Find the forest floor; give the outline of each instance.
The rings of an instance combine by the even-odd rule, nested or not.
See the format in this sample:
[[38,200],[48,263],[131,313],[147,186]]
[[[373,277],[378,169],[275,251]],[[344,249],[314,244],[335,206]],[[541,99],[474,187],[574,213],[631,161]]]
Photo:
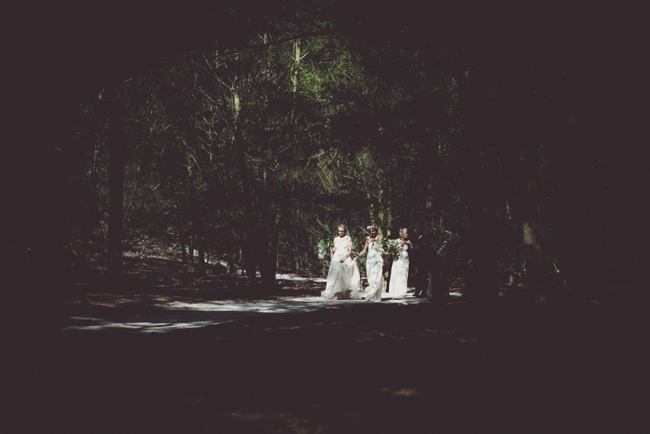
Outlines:
[[[326,433],[515,432],[519,433],[648,432],[650,404],[647,343],[642,310],[606,308],[599,304],[587,304],[566,309],[540,309],[506,293],[488,308],[477,308],[458,296],[439,304],[427,300],[399,303],[331,302],[324,308],[290,311],[278,309],[255,315],[236,315],[224,321],[209,321],[223,306],[260,303],[279,304],[318,296],[324,285],[317,281],[281,281],[273,294],[239,276],[227,276],[212,268],[203,278],[169,252],[152,257],[127,259],[125,286],[114,292],[101,285],[94,271],[80,280],[63,301],[34,309],[40,320],[23,323],[24,332],[13,340],[15,357],[6,358],[3,372],[10,373],[2,404],[9,433],[55,432],[160,433]],[[106,327],[88,318],[124,319],[135,327]],[[168,306],[186,307],[171,311],[181,316],[175,327],[159,327],[161,315],[169,324]],[[148,321],[159,325],[150,327],[137,326]]]

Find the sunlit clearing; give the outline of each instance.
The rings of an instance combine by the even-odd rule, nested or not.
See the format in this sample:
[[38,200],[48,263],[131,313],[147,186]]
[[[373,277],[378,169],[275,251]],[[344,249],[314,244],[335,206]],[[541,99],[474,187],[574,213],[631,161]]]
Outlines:
[[183,329],[201,328],[226,322],[228,320],[214,321],[173,322],[133,321],[127,321],[121,322],[105,320],[97,318],[79,317],[71,317],[70,319],[78,321],[82,321],[91,324],[79,325],[74,325],[63,327],[62,331],[102,331],[115,330],[132,331],[142,333],[163,333]]
[[[117,330],[142,333],[164,333],[182,329],[194,329],[212,326],[239,319],[267,314],[280,314],[312,312],[321,309],[333,309],[356,304],[371,305],[363,300],[325,300],[320,297],[302,297],[276,300],[200,302],[199,303],[183,302],[160,303],[152,306],[157,310],[148,311],[146,315],[140,314],[136,315],[123,312],[118,309],[111,309],[103,318],[72,316],[68,325],[62,328],[63,331],[98,331]],[[418,303],[423,300],[410,296],[392,298],[388,295],[382,298],[382,304],[403,304]]]
[[[276,280],[298,281],[303,282],[310,282],[325,283],[327,279],[319,278],[312,278],[296,276],[291,274],[276,273]],[[221,265],[225,269],[229,268],[228,262],[221,260],[214,260],[212,259],[207,262],[210,264],[216,264]],[[235,264],[236,274],[241,275],[246,275],[246,271]],[[259,271],[256,273],[257,277],[262,277]],[[198,257],[198,253],[195,253],[195,257],[199,258]]]

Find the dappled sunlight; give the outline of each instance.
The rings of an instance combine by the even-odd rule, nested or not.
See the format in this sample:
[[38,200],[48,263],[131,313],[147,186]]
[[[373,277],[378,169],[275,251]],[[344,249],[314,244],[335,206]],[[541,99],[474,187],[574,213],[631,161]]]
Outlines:
[[[62,329],[64,333],[87,331],[117,331],[133,333],[166,333],[186,329],[199,329],[253,317],[274,314],[306,313],[321,310],[349,309],[354,306],[389,305],[398,305],[402,306],[427,302],[427,299],[413,297],[414,287],[409,287],[406,296],[394,297],[389,293],[383,293],[381,303],[365,303],[363,291],[360,300],[345,299],[337,300],[326,300],[319,296],[287,296],[281,292],[276,295],[266,294],[264,299],[237,298],[223,299],[210,299],[212,294],[205,293],[201,300],[178,293],[172,295],[154,294],[91,294],[71,301],[70,305],[76,314],[71,314]],[[277,273],[276,277],[278,281],[316,284],[316,290],[326,279],[297,276],[292,274]],[[83,313],[76,311],[76,307],[86,310],[88,306],[92,306],[92,313]],[[461,292],[449,292],[450,297],[461,297]],[[133,308],[144,308],[137,311]],[[220,294],[214,293],[215,298]]]
[[[362,300],[325,300],[320,297],[299,297],[274,300],[194,302],[184,301],[173,301],[150,305],[146,313],[135,314],[117,309],[112,309],[88,316],[70,316],[68,324],[61,329],[65,332],[84,331],[117,331],[147,333],[165,333],[185,329],[193,329],[209,327],[254,316],[269,314],[306,313],[322,309],[333,309],[363,305],[372,305]],[[403,305],[420,303],[424,300],[408,295],[404,297],[392,298],[386,295],[379,304],[394,304]],[[116,308],[122,303],[106,303],[102,306]]]
[[411,397],[417,395],[418,393],[415,389],[409,388],[390,389],[388,388],[380,388],[382,389],[378,389],[378,391],[386,393],[392,396],[407,397]]
[[[288,298],[277,300],[243,301],[211,302],[196,303],[186,302],[173,302],[165,304],[159,304],[155,306],[165,309],[176,310],[188,310],[222,312],[274,313],[309,312],[318,309],[331,308],[348,305],[354,305],[364,301],[360,300],[342,299],[333,301],[324,299],[320,297],[301,297],[299,298]],[[391,298],[388,294],[381,299],[383,303],[418,303],[423,300],[411,296]]]
[[276,275],[276,279],[281,280],[307,282],[326,283],[327,281],[326,279],[320,278],[311,278],[298,276],[290,274],[286,274],[278,273]]
[[70,320],[83,323],[78,325],[70,325],[62,328],[63,331],[104,331],[115,330],[130,331],[144,333],[163,333],[183,329],[193,329],[206,327],[224,323],[231,320],[224,320],[212,321],[208,320],[198,321],[169,321],[165,322],[147,321],[124,321],[110,320],[91,317],[71,317]]
[[[276,273],[275,277],[278,280],[283,280],[301,282],[308,282],[325,283],[326,279],[321,278],[303,277],[292,274],[280,273]],[[213,265],[220,265],[225,269],[229,269],[230,265],[227,261],[216,259],[210,259],[206,262]],[[236,270],[236,274],[243,276],[246,276],[246,271],[236,264],[233,264]],[[262,277],[259,271],[256,273],[257,277]],[[195,255],[198,259],[198,251]]]
[[[276,300],[199,302],[175,301],[151,305],[146,313],[137,314],[113,309],[89,316],[71,316],[67,325],[62,328],[63,332],[96,331],[116,331],[146,333],[166,333],[186,329],[195,329],[213,326],[253,316],[272,314],[302,313],[311,312],[321,309],[331,309],[363,304],[370,305],[362,300],[324,300],[320,297],[301,297]],[[419,303],[423,300],[410,296],[393,299],[387,296],[381,304],[402,304]],[[110,303],[105,307],[117,305]]]

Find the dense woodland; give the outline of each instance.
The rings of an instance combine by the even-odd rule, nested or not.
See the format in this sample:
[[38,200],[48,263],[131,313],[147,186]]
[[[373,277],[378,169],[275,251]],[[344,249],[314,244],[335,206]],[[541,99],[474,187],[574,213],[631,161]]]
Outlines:
[[543,304],[642,296],[638,282],[646,232],[638,189],[645,184],[646,137],[642,136],[643,33],[636,8],[619,4],[584,7],[581,2],[476,4],[461,2],[401,2],[399,7],[335,1],[225,2],[171,6],[68,2],[63,6],[37,4],[7,6],[10,72],[3,111],[4,131],[5,246],[11,295],[55,297],[89,267],[106,267],[108,284],[120,285],[123,251],[151,241],[186,251],[188,261],[198,251],[197,268],[204,270],[206,255],[240,265],[272,292],[277,268],[320,275],[326,263],[318,258],[318,242],[331,239],[337,223],[347,223],[360,251],[366,224],[377,223],[384,234],[396,239],[398,228],[420,225],[437,239],[450,239],[453,276],[463,280],[467,297],[478,302],[495,298],[499,287],[513,286],[527,299]]
[[[460,433],[633,433],[650,431],[646,268],[648,158],[647,105],[648,30],[645,9],[631,2],[541,1],[457,1],[245,0],[164,2],[72,0],[50,1],[8,1],[0,7],[2,46],[2,266],[1,432],[417,433],[445,432]],[[412,298],[402,302],[317,301],[324,284],[276,281],[275,271],[322,277],[329,259],[318,257],[340,223],[348,224],[357,252],[362,249],[366,226],[375,222],[386,237],[397,238],[399,228],[420,225],[438,247],[447,241],[438,270],[457,295],[442,302]],[[219,322],[243,303],[264,305],[267,312]],[[305,314],[273,306],[315,301],[323,306]],[[208,258],[241,266],[246,277],[208,262]],[[189,309],[167,309],[180,300]]]

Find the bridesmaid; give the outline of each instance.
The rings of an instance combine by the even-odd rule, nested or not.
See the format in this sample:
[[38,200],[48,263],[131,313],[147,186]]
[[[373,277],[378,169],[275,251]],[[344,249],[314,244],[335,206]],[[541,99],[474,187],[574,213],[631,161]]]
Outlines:
[[371,234],[366,238],[366,242],[364,248],[354,260],[355,262],[360,257],[367,252],[368,256],[366,262],[366,272],[369,285],[365,297],[365,301],[381,301],[382,292],[385,287],[385,281],[383,277],[383,263],[382,252],[380,241],[382,237],[378,235],[378,229],[376,225],[372,225],[367,227]]
[[326,284],[326,289],[320,294],[323,298],[329,300],[345,298],[359,299],[360,281],[360,277],[357,265],[351,258],[353,245],[351,238],[347,233],[347,227],[342,224],[338,227],[338,236],[333,239],[332,256]]
[[413,248],[413,246],[410,240],[408,240],[408,228],[404,228],[399,231],[400,238],[398,243],[400,250],[397,258],[393,262],[391,271],[390,286],[389,284],[390,294],[394,297],[402,297],[406,295],[407,291],[407,282],[409,270],[409,257],[408,250]]

